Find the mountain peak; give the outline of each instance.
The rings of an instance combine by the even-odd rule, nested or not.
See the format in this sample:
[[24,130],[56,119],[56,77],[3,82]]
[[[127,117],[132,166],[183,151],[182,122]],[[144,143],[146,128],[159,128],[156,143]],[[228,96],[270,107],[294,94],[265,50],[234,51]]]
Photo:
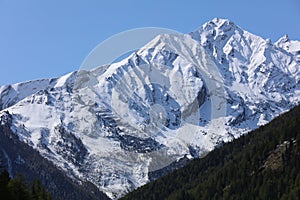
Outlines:
[[279,46],[290,41],[289,36],[286,34],[284,35],[280,38],[278,40],[275,44],[278,46]]
[[229,24],[234,25],[234,24],[231,20],[222,18],[214,18],[208,22],[206,22],[211,24],[212,23],[219,27],[223,25],[224,24]]
[[237,26],[231,21],[227,19],[217,18],[213,18],[213,19],[207,22],[198,29],[197,30],[190,33],[190,34],[195,40],[200,41],[201,44],[205,46],[209,45],[212,41],[216,41],[217,43],[221,43],[232,36],[232,35],[236,34],[237,30],[238,32],[242,32],[244,31]]
[[233,28],[237,28],[237,26],[231,21],[227,19],[219,18],[213,18],[213,19],[207,22],[203,25],[200,27],[199,31],[203,31],[207,30],[218,29],[223,31],[226,32],[229,30]]
[[293,54],[298,62],[300,62],[300,41],[293,40],[292,41],[286,33],[285,35],[280,38],[279,39],[275,44],[278,47],[283,49],[288,52]]

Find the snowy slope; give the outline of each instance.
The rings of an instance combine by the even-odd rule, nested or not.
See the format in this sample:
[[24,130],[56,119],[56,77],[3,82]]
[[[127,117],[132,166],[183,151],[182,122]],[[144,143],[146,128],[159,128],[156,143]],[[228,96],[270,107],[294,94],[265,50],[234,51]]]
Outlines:
[[63,76],[59,78],[47,79],[35,80],[17,84],[0,86],[0,108],[1,110],[9,107],[15,104],[26,97],[31,95],[41,90],[49,90],[54,87],[54,88],[61,87],[65,87],[67,86],[74,75],[76,75],[76,71],[71,73]]
[[12,120],[11,129],[18,135],[20,140],[35,148],[44,156],[69,175],[90,181],[112,198],[117,198],[149,181],[149,173],[163,168],[183,157],[191,158],[199,156],[217,146],[268,122],[280,114],[300,103],[300,68],[299,57],[300,43],[284,37],[274,44],[270,41],[254,35],[240,28],[227,19],[212,19],[193,33],[181,35],[160,35],[139,50],[120,62],[87,71],[74,72],[56,79],[42,80],[0,87],[0,103],[2,110],[0,114],[1,124],[11,115]]

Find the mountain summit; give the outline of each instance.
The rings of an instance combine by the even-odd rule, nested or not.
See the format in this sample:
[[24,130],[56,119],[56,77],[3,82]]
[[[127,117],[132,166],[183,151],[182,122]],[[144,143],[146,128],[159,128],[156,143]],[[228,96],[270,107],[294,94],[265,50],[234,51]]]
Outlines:
[[[273,44],[270,40],[249,33],[228,20],[215,18],[190,34],[166,34],[160,35],[122,61],[90,70],[80,70],[58,78],[39,80],[0,87],[0,125],[9,127],[19,140],[34,149],[74,180],[88,181],[112,198],[117,198],[153,179],[152,174],[159,171],[168,170],[177,163],[201,156],[218,146],[269,122],[275,117],[299,104],[300,98],[300,41],[292,41],[285,37]],[[10,164],[10,154],[5,157]]]

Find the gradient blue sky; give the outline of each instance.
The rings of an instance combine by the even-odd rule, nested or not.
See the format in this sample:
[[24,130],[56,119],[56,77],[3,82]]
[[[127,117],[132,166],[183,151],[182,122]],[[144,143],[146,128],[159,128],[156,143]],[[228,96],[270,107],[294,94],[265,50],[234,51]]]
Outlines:
[[92,0],[81,1],[77,0],[53,0],[49,1],[33,0],[0,0],[0,85],[9,84],[34,79],[56,77],[78,69],[84,59],[95,46],[112,35],[129,29],[143,27],[160,27],[172,29],[185,33],[193,31],[206,22],[215,17],[227,18],[243,28],[264,38],[271,38],[273,42],[286,33],[293,39],[300,40],[300,0],[251,0],[246,1],[236,0],[222,0],[198,1],[194,0],[178,1],[165,0],[161,1],[155,0],[134,0],[120,1],[112,0],[108,1]]

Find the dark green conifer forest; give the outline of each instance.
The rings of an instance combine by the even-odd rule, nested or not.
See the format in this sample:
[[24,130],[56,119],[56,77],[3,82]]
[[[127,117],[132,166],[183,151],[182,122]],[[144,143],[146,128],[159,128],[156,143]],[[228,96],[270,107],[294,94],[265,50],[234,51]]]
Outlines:
[[51,194],[47,192],[45,188],[38,179],[29,184],[25,183],[24,177],[20,174],[16,177],[12,179],[11,177],[10,179],[9,173],[5,170],[3,170],[0,174],[0,199],[3,200],[50,200],[52,199]]

